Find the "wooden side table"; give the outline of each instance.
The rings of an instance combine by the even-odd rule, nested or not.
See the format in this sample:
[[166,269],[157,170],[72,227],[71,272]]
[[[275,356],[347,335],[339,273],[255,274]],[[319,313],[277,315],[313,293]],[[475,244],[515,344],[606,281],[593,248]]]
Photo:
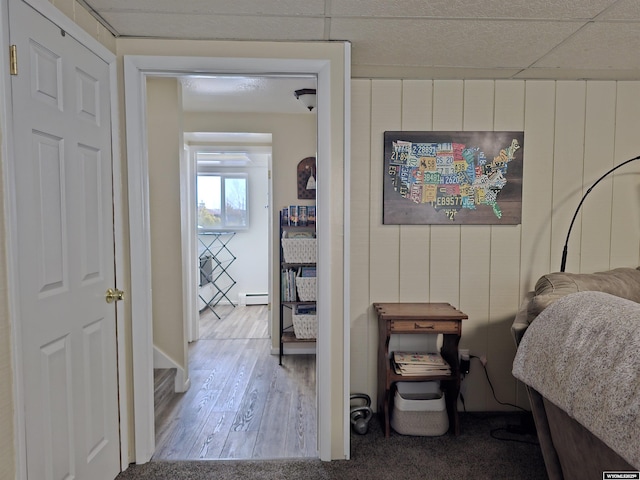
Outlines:
[[[460,428],[457,407],[457,400],[460,389],[460,376],[458,346],[461,335],[462,320],[467,319],[467,315],[447,303],[373,303],[378,317],[379,333],[378,362],[378,411],[383,420],[386,438],[390,436],[390,409],[393,387],[397,381],[440,381],[444,393],[449,423],[449,431],[458,436]],[[426,334],[443,334],[441,354],[451,367],[451,375],[425,376],[404,376],[396,374],[392,366],[389,349],[390,335],[395,334]]]

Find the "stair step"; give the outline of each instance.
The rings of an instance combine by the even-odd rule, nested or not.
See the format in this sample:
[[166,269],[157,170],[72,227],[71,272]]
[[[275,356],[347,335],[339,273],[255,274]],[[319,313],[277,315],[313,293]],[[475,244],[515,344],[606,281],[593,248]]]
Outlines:
[[175,394],[175,384],[176,368],[170,368],[168,369],[154,369],[154,404],[156,415],[161,412],[162,409]]

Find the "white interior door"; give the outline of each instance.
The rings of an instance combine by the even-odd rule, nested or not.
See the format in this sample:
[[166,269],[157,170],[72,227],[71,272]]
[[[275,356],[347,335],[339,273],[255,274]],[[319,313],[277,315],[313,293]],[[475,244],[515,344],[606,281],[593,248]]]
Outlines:
[[106,289],[114,286],[114,262],[112,164],[108,65],[73,38],[20,0],[9,2],[10,43],[17,46],[18,74],[11,78],[12,114],[14,125],[14,171],[19,288],[19,313],[28,479],[113,479],[119,471],[118,405],[115,306],[105,302]]

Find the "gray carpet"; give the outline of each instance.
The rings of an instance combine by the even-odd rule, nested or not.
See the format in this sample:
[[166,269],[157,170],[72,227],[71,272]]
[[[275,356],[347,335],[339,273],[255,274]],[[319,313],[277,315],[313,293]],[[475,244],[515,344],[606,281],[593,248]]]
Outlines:
[[[254,461],[217,460],[213,461],[163,462],[152,462],[142,465],[131,465],[128,470],[119,475],[116,480],[196,480],[213,479],[299,480],[332,479],[391,480],[414,479],[439,480],[456,479],[485,480],[541,480],[547,478],[540,449],[537,445],[523,442],[537,442],[535,435],[514,433],[506,430],[508,425],[520,425],[520,417],[514,414],[485,414],[461,413],[461,434],[456,437],[448,434],[440,437],[413,437],[400,435],[393,432],[390,438],[385,439],[376,417],[371,423],[368,433],[362,436],[351,434],[351,460],[327,462],[311,459]],[[493,437],[499,437],[509,440],[500,440]]]

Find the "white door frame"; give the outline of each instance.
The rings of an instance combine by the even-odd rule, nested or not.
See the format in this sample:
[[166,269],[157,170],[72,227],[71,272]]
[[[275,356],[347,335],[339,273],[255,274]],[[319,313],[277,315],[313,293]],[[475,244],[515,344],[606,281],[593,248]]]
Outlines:
[[[137,463],[145,463],[151,459],[155,449],[153,397],[153,336],[152,332],[148,163],[146,127],[146,78],[150,75],[175,76],[179,74],[201,73],[274,74],[310,74],[318,76],[318,175],[327,180],[331,178],[330,140],[331,136],[331,95],[322,95],[322,91],[330,93],[331,75],[329,59],[311,60],[307,59],[199,57],[176,57],[124,55],[124,67],[130,235],[132,330],[133,354],[133,367],[135,427],[135,455]],[[318,416],[318,439],[319,457],[323,460],[331,460],[331,368],[319,368],[317,376]],[[344,372],[345,388],[343,410],[345,458],[349,456],[348,416],[349,342],[349,317],[345,316]],[[318,365],[331,365],[331,322],[319,322],[317,357]],[[329,240],[326,247],[319,248],[318,259],[319,270],[326,269],[325,283],[330,284],[332,251]],[[322,284],[318,292],[318,313],[331,311],[331,290]],[[327,219],[331,208],[331,199],[328,195],[318,195],[318,209]],[[345,129],[348,129],[349,106],[347,97],[345,101]],[[350,72],[346,64],[345,86],[348,85]],[[348,152],[348,137],[345,137],[345,160]],[[323,182],[328,194],[330,182]],[[326,236],[331,234],[327,223]],[[345,293],[345,313],[348,302]],[[346,262],[343,269],[348,269]]]
[[[13,142],[11,85],[3,74],[0,79],[0,93],[2,100],[0,115],[0,129],[3,133],[3,140],[1,147],[3,186],[3,199],[5,203],[5,220],[9,311],[12,335],[13,387],[14,417],[16,460],[16,479],[27,479],[26,462],[26,448],[22,358],[18,283],[17,246],[16,230],[17,220],[14,185],[10,181],[14,173],[10,160],[14,153]],[[104,46],[46,0],[22,0],[74,38],[80,43],[109,65],[112,151],[115,259],[115,275],[117,287],[121,287],[125,275],[123,246],[124,232],[122,217],[123,208],[118,103],[118,82],[116,56]],[[129,464],[128,451],[128,418],[127,401],[128,393],[125,369],[121,363],[118,373],[120,438],[120,470],[125,470]],[[9,37],[8,0],[0,0],[0,22],[2,33],[0,40],[1,61],[8,65]],[[117,338],[117,354],[120,363],[126,357],[125,340],[125,314],[123,302],[118,302],[116,306]],[[23,61],[29,60],[25,56]]]
[[181,146],[180,173],[181,233],[182,250],[183,302],[185,324],[185,344],[199,339],[199,319],[197,286],[199,273],[196,264],[198,260],[197,251],[197,227],[195,217],[195,180],[196,176],[195,159],[190,149],[184,147],[184,141]]

